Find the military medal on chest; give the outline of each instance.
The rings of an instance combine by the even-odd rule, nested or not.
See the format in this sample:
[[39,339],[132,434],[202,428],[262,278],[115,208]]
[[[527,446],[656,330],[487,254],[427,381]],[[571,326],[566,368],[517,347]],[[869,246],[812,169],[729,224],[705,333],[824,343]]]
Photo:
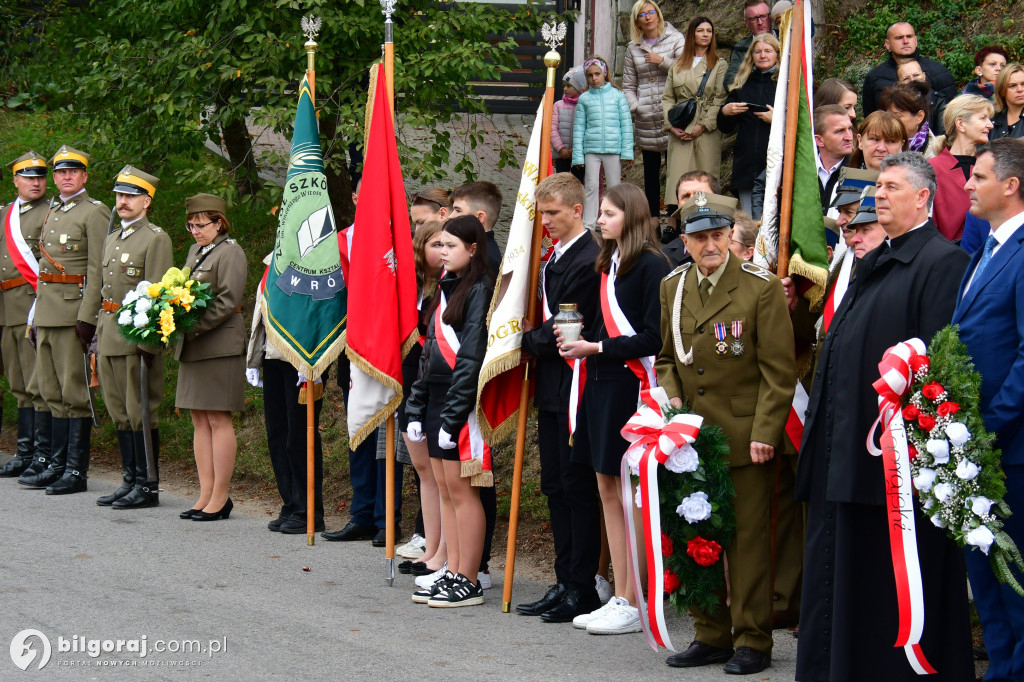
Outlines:
[[746,348],[740,339],[743,329],[743,322],[740,320],[734,320],[731,325],[731,329],[734,340],[730,346],[730,348],[732,355],[737,357],[742,356]]
[[716,354],[720,356],[725,356],[729,354],[729,346],[726,341],[727,335],[727,328],[725,322],[716,322],[713,326],[716,339],[715,350]]

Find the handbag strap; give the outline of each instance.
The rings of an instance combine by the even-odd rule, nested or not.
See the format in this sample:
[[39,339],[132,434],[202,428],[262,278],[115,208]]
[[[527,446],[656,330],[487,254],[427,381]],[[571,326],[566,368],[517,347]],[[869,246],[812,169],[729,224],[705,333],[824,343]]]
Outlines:
[[702,95],[710,75],[710,70],[706,69],[705,73],[702,78],[701,82],[696,95],[696,98],[700,98]]

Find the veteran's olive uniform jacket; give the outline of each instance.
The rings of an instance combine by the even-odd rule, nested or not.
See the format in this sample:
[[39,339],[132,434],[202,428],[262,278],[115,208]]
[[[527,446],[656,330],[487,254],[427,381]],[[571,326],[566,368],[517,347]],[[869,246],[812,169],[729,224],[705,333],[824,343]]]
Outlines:
[[[10,282],[10,288],[0,287],[0,323],[7,328],[26,324],[28,313],[35,299],[35,289],[27,282],[14,286],[16,280],[23,277],[11,257],[11,252],[17,252],[17,247],[7,239],[5,221],[10,205],[0,208],[0,284]],[[39,257],[38,244],[41,228],[48,209],[47,199],[43,197],[31,202],[23,202],[20,207],[19,215],[21,232],[32,253],[32,257],[37,261]]]

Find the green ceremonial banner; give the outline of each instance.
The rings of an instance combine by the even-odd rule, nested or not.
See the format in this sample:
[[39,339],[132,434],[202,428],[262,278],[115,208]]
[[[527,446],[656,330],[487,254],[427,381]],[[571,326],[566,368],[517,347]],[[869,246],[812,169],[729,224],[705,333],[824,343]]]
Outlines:
[[341,263],[340,243],[329,198],[312,93],[307,75],[301,83],[290,158],[281,207],[278,214],[279,222],[273,255],[262,291],[262,309],[268,340],[300,373],[309,378],[319,377],[344,349],[347,312],[347,293]]
[[[795,158],[790,245],[791,253],[789,267],[789,275],[804,277],[812,286],[802,293],[814,308],[823,298],[828,275],[828,253],[818,183],[814,136],[810,113],[809,102],[811,98],[810,74],[806,73],[809,55],[805,54],[801,61],[801,72],[799,82],[789,84],[800,88]],[[793,36],[794,40],[799,40],[806,45],[801,36]]]

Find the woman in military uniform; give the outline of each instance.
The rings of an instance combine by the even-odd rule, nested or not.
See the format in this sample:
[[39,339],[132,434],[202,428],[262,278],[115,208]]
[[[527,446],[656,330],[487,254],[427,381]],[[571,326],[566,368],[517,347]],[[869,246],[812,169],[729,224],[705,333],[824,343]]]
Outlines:
[[245,367],[246,334],[240,307],[247,274],[247,264],[244,252],[234,240],[228,238],[229,222],[225,214],[226,206],[222,198],[207,193],[186,198],[187,227],[197,243],[190,248],[185,264],[197,282],[209,284],[213,297],[194,329],[187,333],[177,347],[175,356],[180,362],[176,394],[176,407],[190,409],[194,428],[194,449],[201,493],[193,507],[181,514],[181,518],[206,521],[228,518],[233,506],[228,494],[236,456],[236,441],[230,412],[242,410]]

